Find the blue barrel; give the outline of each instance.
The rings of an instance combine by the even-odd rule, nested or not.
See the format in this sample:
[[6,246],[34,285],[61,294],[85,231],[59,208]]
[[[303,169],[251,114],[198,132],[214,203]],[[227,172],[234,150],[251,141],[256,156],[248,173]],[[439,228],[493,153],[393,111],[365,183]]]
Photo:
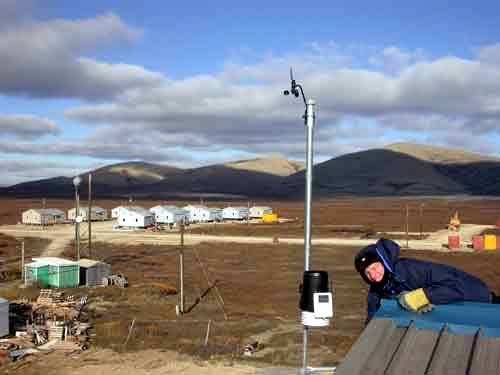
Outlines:
[[314,293],[320,293],[329,292],[328,272],[324,271],[304,271],[303,278],[303,283],[301,287],[300,310],[305,311],[314,312],[314,302],[313,297]]

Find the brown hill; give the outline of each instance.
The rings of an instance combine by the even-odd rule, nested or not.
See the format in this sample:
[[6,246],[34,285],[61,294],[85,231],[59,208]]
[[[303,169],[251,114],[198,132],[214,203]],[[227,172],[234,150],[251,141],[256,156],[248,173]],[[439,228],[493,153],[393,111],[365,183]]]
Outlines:
[[469,152],[463,150],[426,145],[407,143],[396,143],[384,147],[384,149],[408,155],[421,160],[439,164],[463,164],[483,162],[500,162],[500,158],[497,158]]
[[275,155],[267,157],[245,160],[224,164],[225,167],[243,170],[258,172],[278,176],[288,176],[298,172],[304,169],[304,163],[294,161],[290,161],[279,155]]
[[[468,192],[462,184],[440,173],[433,164],[402,153],[381,149],[374,149],[340,156],[314,166],[314,191],[321,196],[340,195],[429,195],[452,194],[464,194]],[[304,189],[304,173],[302,172],[288,178],[285,190],[292,194],[297,192],[301,194]]]

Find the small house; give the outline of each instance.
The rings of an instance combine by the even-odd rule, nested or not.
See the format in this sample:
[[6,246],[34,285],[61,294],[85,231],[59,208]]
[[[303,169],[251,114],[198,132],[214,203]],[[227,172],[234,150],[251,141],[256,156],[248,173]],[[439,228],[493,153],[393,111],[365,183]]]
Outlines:
[[137,228],[145,228],[154,225],[154,215],[147,210],[141,207],[125,207],[121,212],[117,219],[118,226]]
[[88,259],[80,259],[78,262],[80,268],[79,269],[80,276],[79,277],[79,282],[80,286],[85,286],[89,287],[96,286],[103,286],[103,279],[111,274],[111,266],[108,264],[100,261]]
[[63,222],[66,220],[66,216],[64,212],[60,210],[52,208],[46,209],[30,209],[22,213],[22,224],[43,225],[50,225]]
[[117,206],[111,210],[111,218],[115,219],[118,218],[119,215],[122,210],[123,209],[126,207],[122,206]]
[[182,208],[189,212],[188,219],[189,222],[201,222],[222,221],[222,209],[218,208],[209,208],[205,206],[201,205],[189,205]]
[[[107,210],[97,206],[91,208],[91,220],[94,221],[103,221],[108,219],[107,212]],[[79,216],[83,217],[82,218],[82,221],[88,221],[88,207],[79,207]],[[68,219],[71,220],[75,220],[76,218],[76,208],[73,208],[68,211]]]
[[222,210],[222,218],[225,220],[241,220],[248,219],[249,215],[249,209],[246,207],[240,206],[242,207],[227,207]]
[[262,219],[262,217],[266,214],[271,214],[273,213],[273,209],[271,207],[263,206],[254,206],[250,208],[250,213],[249,211],[250,217],[251,218],[255,218]]
[[77,262],[55,257],[42,257],[38,258],[33,258],[33,262],[25,265],[25,284],[30,285],[37,285],[42,287],[69,288],[78,287],[79,283],[79,266]]
[[154,214],[156,223],[169,224],[174,225],[186,221],[189,214],[189,212],[183,209],[179,208],[175,206],[155,206],[150,209],[150,212]]
[[0,338],[9,334],[9,303],[6,299],[0,298]]

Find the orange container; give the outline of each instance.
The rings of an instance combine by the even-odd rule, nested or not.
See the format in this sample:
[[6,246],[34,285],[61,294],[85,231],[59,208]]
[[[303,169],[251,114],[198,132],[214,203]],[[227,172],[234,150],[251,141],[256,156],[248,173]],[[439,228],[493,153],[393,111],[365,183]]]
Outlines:
[[472,241],[474,250],[478,251],[479,250],[484,250],[484,237],[482,236],[473,236]]
[[497,248],[497,237],[494,235],[485,235],[484,238],[484,249],[487,250],[496,250]]
[[452,235],[448,236],[448,248],[451,249],[459,249],[460,247],[460,236],[456,235]]

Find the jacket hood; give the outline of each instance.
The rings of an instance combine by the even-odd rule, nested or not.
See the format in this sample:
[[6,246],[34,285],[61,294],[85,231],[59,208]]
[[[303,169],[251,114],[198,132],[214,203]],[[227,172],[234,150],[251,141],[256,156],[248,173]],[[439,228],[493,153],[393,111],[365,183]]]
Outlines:
[[398,244],[391,240],[384,239],[382,238],[374,244],[369,245],[364,248],[356,255],[355,260],[355,264],[356,268],[364,280],[369,284],[371,284],[364,273],[364,269],[360,270],[358,266],[363,258],[372,258],[376,257],[383,265],[387,273],[394,274],[394,267],[399,258],[400,252],[400,248]]

